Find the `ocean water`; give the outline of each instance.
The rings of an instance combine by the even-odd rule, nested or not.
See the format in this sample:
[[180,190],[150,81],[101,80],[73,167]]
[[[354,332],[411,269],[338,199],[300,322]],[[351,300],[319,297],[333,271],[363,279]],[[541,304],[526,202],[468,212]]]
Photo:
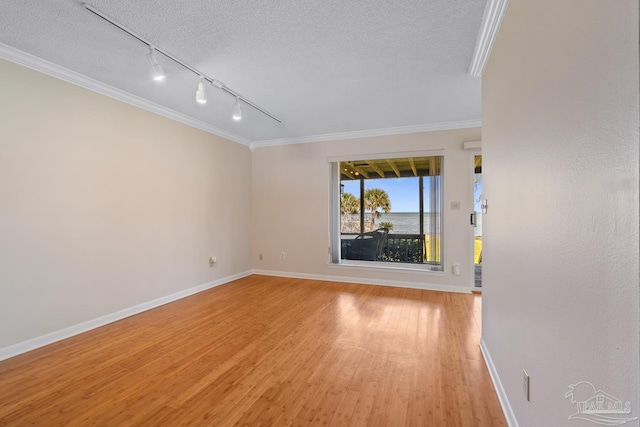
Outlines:
[[[419,234],[420,229],[419,220],[419,213],[415,212],[413,213],[383,213],[380,217],[375,220],[376,228],[380,228],[377,226],[382,222],[388,222],[392,223],[394,227],[391,233],[398,234]],[[438,221],[437,215],[432,213],[424,213],[424,229],[426,234],[429,234],[433,222],[437,234],[440,234],[440,224]],[[477,218],[478,225],[474,231],[474,236],[482,235],[482,215],[478,213]],[[370,214],[365,214],[365,221],[370,221]]]
[[[384,222],[389,222],[394,225],[391,233],[398,234],[419,234],[420,228],[419,213],[415,212],[416,213],[391,213],[383,214],[379,217],[375,219],[375,228],[379,228],[379,225]],[[439,233],[440,225],[435,214],[424,213],[424,228],[426,233],[429,234],[432,222],[437,233]],[[365,214],[365,221],[370,222],[370,214]],[[353,215],[353,221],[358,222],[359,215]]]

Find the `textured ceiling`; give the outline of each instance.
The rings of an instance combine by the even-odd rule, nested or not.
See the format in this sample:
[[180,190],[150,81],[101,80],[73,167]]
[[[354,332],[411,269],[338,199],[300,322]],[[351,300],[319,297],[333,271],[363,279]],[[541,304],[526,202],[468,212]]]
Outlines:
[[229,1],[193,0],[92,0],[87,3],[176,57],[218,80],[282,120],[281,124],[244,105],[243,120],[235,123],[231,118],[234,98],[216,88],[207,85],[209,101],[205,106],[195,103],[198,77],[158,54],[159,59],[168,76],[160,85],[152,81],[144,45],[89,12],[77,0],[1,0],[0,5],[0,42],[216,127],[247,141],[297,139],[330,134],[394,128],[405,128],[480,119],[480,79],[467,75],[481,23],[486,0],[263,0]]

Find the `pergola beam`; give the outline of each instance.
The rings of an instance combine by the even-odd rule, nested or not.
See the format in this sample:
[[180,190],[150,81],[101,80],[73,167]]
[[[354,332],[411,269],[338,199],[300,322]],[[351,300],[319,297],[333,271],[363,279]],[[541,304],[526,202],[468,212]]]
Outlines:
[[367,171],[362,168],[355,165],[351,162],[347,162],[351,168],[352,168],[366,178],[369,179],[369,174]]
[[409,161],[410,166],[412,171],[414,175],[414,176],[418,176],[417,169],[414,162],[413,158],[410,158]]
[[401,177],[401,174],[398,168],[393,161],[389,160],[387,160],[387,162],[395,173],[397,177]]
[[350,162],[342,162],[341,165],[341,173],[351,179],[360,179],[359,175],[361,173],[357,171]]
[[343,169],[340,170],[341,174],[342,175],[343,175],[350,179],[355,179],[355,177],[348,172]]
[[357,180],[359,179],[396,178],[428,176],[431,175],[438,165],[434,161],[433,155],[428,157],[381,159],[351,161],[347,160],[340,162],[340,173],[341,179]]
[[385,178],[384,170],[383,172],[382,169],[378,166],[376,165],[374,161],[366,161],[366,162],[381,178]]

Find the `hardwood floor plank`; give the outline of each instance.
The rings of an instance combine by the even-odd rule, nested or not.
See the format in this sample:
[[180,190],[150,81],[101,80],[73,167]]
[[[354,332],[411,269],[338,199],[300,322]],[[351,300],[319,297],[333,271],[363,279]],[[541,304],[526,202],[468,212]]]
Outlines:
[[409,289],[261,276],[250,276],[7,360],[0,362],[0,425],[84,426],[89,425],[300,426],[323,425],[346,426],[502,426],[506,423],[479,348],[481,332],[481,295],[466,295]]

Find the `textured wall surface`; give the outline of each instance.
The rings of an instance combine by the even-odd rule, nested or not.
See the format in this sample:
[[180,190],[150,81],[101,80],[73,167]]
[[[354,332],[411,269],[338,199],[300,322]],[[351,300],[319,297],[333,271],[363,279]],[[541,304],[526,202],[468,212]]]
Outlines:
[[[640,416],[639,387],[639,265],[638,166],[639,146],[638,123],[638,0],[603,1],[597,0],[535,1],[511,0],[502,27],[483,77],[483,151],[484,193],[489,202],[489,212],[483,217],[484,241],[483,337],[519,426],[594,425],[588,421],[568,421],[568,417],[577,412],[577,406],[565,397],[570,385],[584,381],[632,406],[631,418]],[[531,376],[531,402],[525,400],[522,390],[522,368]]]
[[[250,270],[251,152],[247,147],[208,134],[7,62],[0,61],[0,285],[0,349],[8,346],[222,278]],[[210,269],[207,258],[212,255],[218,256],[218,264]]]
[[[463,150],[463,142],[480,140],[480,128],[468,129],[314,143],[258,148],[253,155],[253,265],[255,269],[313,275],[323,275],[402,282],[416,286],[431,284],[469,288],[472,282],[471,271],[471,250],[472,228],[469,224],[469,212],[473,211],[472,198],[473,181],[471,152]],[[376,270],[361,268],[328,266],[329,224],[329,157],[355,155],[364,160],[369,155],[385,153],[392,157],[403,157],[397,153],[421,150],[443,150],[444,154],[444,273],[411,272],[396,270]],[[460,262],[462,275],[456,277],[451,274],[452,262]],[[450,201],[461,201],[461,209],[456,211],[449,210]],[[286,260],[281,260],[279,255],[282,250],[287,254]],[[258,253],[264,253],[264,260],[258,260]]]

